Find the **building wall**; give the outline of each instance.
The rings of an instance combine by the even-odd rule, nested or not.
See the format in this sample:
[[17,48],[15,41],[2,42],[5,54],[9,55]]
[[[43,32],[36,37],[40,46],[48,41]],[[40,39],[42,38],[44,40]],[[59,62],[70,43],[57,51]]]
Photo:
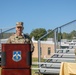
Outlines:
[[[47,42],[49,41],[44,42],[46,41],[42,42],[41,43],[41,49],[40,47],[41,51],[41,57],[44,58],[51,57],[52,54],[50,53],[54,53],[54,43],[48,43],[51,41]],[[38,58],[38,42],[36,41],[33,42],[35,49],[34,47],[34,52],[32,54],[33,59],[34,58]],[[48,54],[48,49],[49,47],[50,52],[49,56]]]
[[37,42],[33,42],[34,46],[34,52],[32,53],[32,57],[37,58],[38,58],[38,43]]
[[[41,44],[41,48],[42,52],[41,57],[44,58],[51,57],[52,53],[54,53],[54,44]],[[50,52],[47,51],[50,50]],[[49,48],[49,49],[48,50],[48,48]]]

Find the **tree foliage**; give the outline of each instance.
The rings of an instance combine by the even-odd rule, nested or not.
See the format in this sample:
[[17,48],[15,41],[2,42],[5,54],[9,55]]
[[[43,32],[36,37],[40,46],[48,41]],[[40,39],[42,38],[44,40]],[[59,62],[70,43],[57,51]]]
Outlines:
[[47,33],[46,29],[42,28],[36,28],[38,29],[34,29],[30,34],[31,39],[34,35],[35,40],[37,40],[42,36]]
[[[54,38],[54,31],[50,29],[47,31],[45,30],[47,29],[42,28],[38,28],[33,30],[32,31],[29,36],[32,38],[32,37],[36,38],[34,39],[37,40],[41,37],[47,33],[49,34],[42,39],[43,40],[47,40],[47,38]],[[75,38],[76,38],[76,30],[74,30],[70,32],[69,33],[65,32],[60,33],[59,31],[56,35],[57,35],[58,42],[59,41],[62,39],[70,39],[68,40]],[[2,38],[3,39],[7,38],[14,33],[1,33],[0,36],[0,40]]]
[[63,32],[62,36],[64,40],[65,39],[73,39],[73,37],[76,37],[76,31],[74,29],[72,32],[68,33]]
[[[34,36],[35,40],[38,40],[41,37],[47,33],[49,33],[47,36],[44,37],[43,40],[46,40],[47,38],[54,38],[54,31],[53,31],[49,29],[47,32],[44,28],[37,28],[37,29],[35,29],[30,33],[30,37],[33,37]],[[66,32],[63,32],[63,33],[59,33],[57,35],[58,36],[58,41],[60,41],[61,39],[73,39],[74,36],[76,38],[76,31],[74,30],[69,33]],[[50,32],[50,33],[49,32]]]

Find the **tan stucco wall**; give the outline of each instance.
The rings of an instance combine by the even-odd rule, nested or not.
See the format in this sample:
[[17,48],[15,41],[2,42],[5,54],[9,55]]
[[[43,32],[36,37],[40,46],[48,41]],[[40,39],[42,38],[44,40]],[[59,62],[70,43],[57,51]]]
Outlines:
[[41,44],[42,52],[41,58],[42,56],[42,58],[46,57],[50,57],[51,55],[52,54],[48,55],[48,49],[50,46],[51,52],[52,53],[54,53],[54,44]]
[[37,58],[38,58],[38,44],[37,43],[33,43],[34,45],[34,52],[32,53],[32,57]]
[[[44,44],[46,43],[43,44],[42,42],[41,46],[42,52],[41,56],[42,58],[47,57],[51,57],[51,55],[52,54],[48,55],[48,48],[49,46],[51,50],[51,54],[52,53],[54,53],[54,44]],[[38,44],[39,43],[35,42],[33,43],[35,48],[34,47],[34,52],[32,53],[32,57],[37,58],[38,58]]]

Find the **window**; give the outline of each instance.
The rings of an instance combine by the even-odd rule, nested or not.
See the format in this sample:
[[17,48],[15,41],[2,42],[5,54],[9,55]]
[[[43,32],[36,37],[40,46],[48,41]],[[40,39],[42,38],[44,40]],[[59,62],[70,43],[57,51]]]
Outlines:
[[52,48],[48,47],[48,55],[52,54],[51,53],[51,49]]

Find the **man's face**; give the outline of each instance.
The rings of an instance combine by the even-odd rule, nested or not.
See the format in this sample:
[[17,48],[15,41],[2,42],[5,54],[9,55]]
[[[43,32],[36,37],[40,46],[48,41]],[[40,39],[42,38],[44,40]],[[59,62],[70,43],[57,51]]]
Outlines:
[[21,27],[16,27],[17,34],[18,33],[22,33],[23,28]]

